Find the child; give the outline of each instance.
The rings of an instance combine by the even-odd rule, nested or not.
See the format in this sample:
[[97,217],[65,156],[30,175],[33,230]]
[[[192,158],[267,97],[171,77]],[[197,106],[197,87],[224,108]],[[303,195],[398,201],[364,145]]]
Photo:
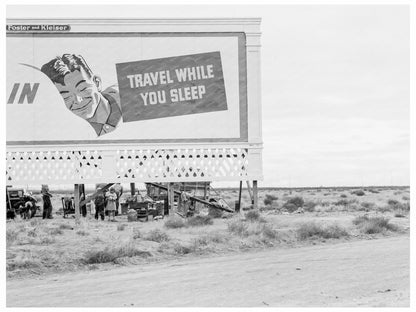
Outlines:
[[115,221],[115,215],[116,205],[117,195],[114,187],[110,187],[110,190],[106,195],[107,200],[106,211],[108,211],[108,221],[110,221],[111,216],[112,218],[111,222],[112,221]]

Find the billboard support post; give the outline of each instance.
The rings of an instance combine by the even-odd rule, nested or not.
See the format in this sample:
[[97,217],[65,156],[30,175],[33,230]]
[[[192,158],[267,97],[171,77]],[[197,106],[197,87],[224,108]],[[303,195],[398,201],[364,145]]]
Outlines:
[[165,184],[167,185],[166,196],[167,200],[167,204],[169,213],[170,213],[171,206],[170,197],[170,183]]
[[257,180],[254,180],[253,183],[253,207],[256,211],[258,208],[258,191]]
[[174,200],[173,183],[169,182],[167,184],[167,194],[168,206],[169,210],[173,213],[175,213],[174,208]]
[[247,179],[246,183],[247,185],[247,189],[250,197],[251,203],[252,205],[253,203],[253,197],[252,190],[250,184],[250,183]]
[[239,190],[238,205],[238,212],[242,211],[241,210],[241,203],[242,187],[242,182],[241,180],[239,186]]
[[74,187],[74,199],[75,217],[76,221],[79,221],[80,217],[80,186],[79,184],[75,184]]
[[172,209],[171,202],[171,194],[170,190],[171,186],[170,183],[167,183],[167,198],[168,206],[168,210],[171,210]]
[[174,186],[173,188],[174,184],[173,183],[169,183],[170,187],[169,189],[169,193],[171,208],[174,213],[178,210],[175,209],[174,200]]

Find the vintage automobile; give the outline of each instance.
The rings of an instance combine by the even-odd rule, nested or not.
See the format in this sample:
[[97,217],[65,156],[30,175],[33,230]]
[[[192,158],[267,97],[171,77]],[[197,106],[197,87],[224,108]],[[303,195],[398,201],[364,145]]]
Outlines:
[[18,215],[25,219],[29,219],[35,216],[37,211],[40,211],[40,206],[36,205],[37,201],[29,192],[25,192],[24,188],[18,188],[6,187],[6,195],[7,219],[14,219]]

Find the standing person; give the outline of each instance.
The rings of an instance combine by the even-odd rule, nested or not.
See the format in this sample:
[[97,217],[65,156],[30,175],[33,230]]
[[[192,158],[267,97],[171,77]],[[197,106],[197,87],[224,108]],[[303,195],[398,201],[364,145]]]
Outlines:
[[119,205],[120,197],[122,196],[123,192],[123,188],[120,183],[116,183],[114,186],[115,192],[117,196],[116,203],[116,209],[115,214],[117,217],[119,210]]
[[106,194],[107,202],[105,210],[108,211],[108,221],[110,221],[111,216],[112,218],[111,222],[112,221],[116,221],[115,218],[116,202],[117,196],[115,192],[115,188],[114,187],[110,187],[110,189],[108,193]]
[[98,194],[96,195],[94,203],[95,207],[95,219],[98,220],[98,216],[100,216],[101,220],[104,220],[105,216],[104,218],[105,199],[104,195],[100,188],[96,191],[98,191]]
[[182,191],[180,195],[180,198],[182,202],[183,206],[183,210],[184,216],[187,216],[190,205],[190,199],[188,194],[184,191]]
[[43,185],[42,187],[42,191],[43,209],[43,219],[53,219],[52,214],[52,206],[51,199],[50,199],[52,196],[49,192],[47,185]]

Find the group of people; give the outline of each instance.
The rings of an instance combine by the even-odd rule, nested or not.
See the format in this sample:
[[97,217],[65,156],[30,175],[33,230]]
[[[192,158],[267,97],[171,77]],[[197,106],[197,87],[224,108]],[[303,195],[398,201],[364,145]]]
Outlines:
[[[117,216],[119,208],[119,200],[123,192],[123,187],[118,183],[110,187],[107,192],[102,188],[98,187],[96,193],[94,202],[95,206],[95,219],[105,220],[105,215],[108,215],[108,221],[116,221],[114,216]],[[28,193],[25,193],[21,201],[18,205],[17,213],[19,213],[23,219],[30,219],[35,215],[37,207],[36,204],[36,199]],[[42,185],[41,193],[43,204],[43,208],[42,219],[53,219],[52,212],[53,208],[51,198],[52,196],[47,185]],[[81,193],[80,198],[80,212],[84,218],[87,214],[85,197],[84,193]],[[62,198],[63,205],[65,205],[64,209],[70,210],[73,203],[73,198],[67,197]],[[7,218],[10,218],[14,219],[15,213],[13,209],[8,209],[8,213]]]
[[[95,208],[95,219],[99,220],[99,216],[103,220],[105,219],[105,215],[108,215],[108,220],[115,221],[115,217],[117,214],[119,206],[119,200],[123,192],[122,186],[118,183],[110,187],[108,192],[99,187],[97,189],[97,193],[94,200]],[[42,187],[43,213],[43,219],[52,219],[52,210],[51,195],[48,188]],[[87,213],[86,205],[85,200],[85,195],[82,193],[80,197],[82,204],[80,207],[80,211],[83,217],[86,217]]]
[[108,192],[105,193],[101,188],[97,188],[97,193],[94,201],[95,207],[95,219],[98,220],[100,216],[103,221],[105,218],[105,214],[108,214],[108,221],[116,221],[115,217],[118,212],[119,206],[119,200],[123,192],[123,190],[120,184],[115,185],[110,187]]

